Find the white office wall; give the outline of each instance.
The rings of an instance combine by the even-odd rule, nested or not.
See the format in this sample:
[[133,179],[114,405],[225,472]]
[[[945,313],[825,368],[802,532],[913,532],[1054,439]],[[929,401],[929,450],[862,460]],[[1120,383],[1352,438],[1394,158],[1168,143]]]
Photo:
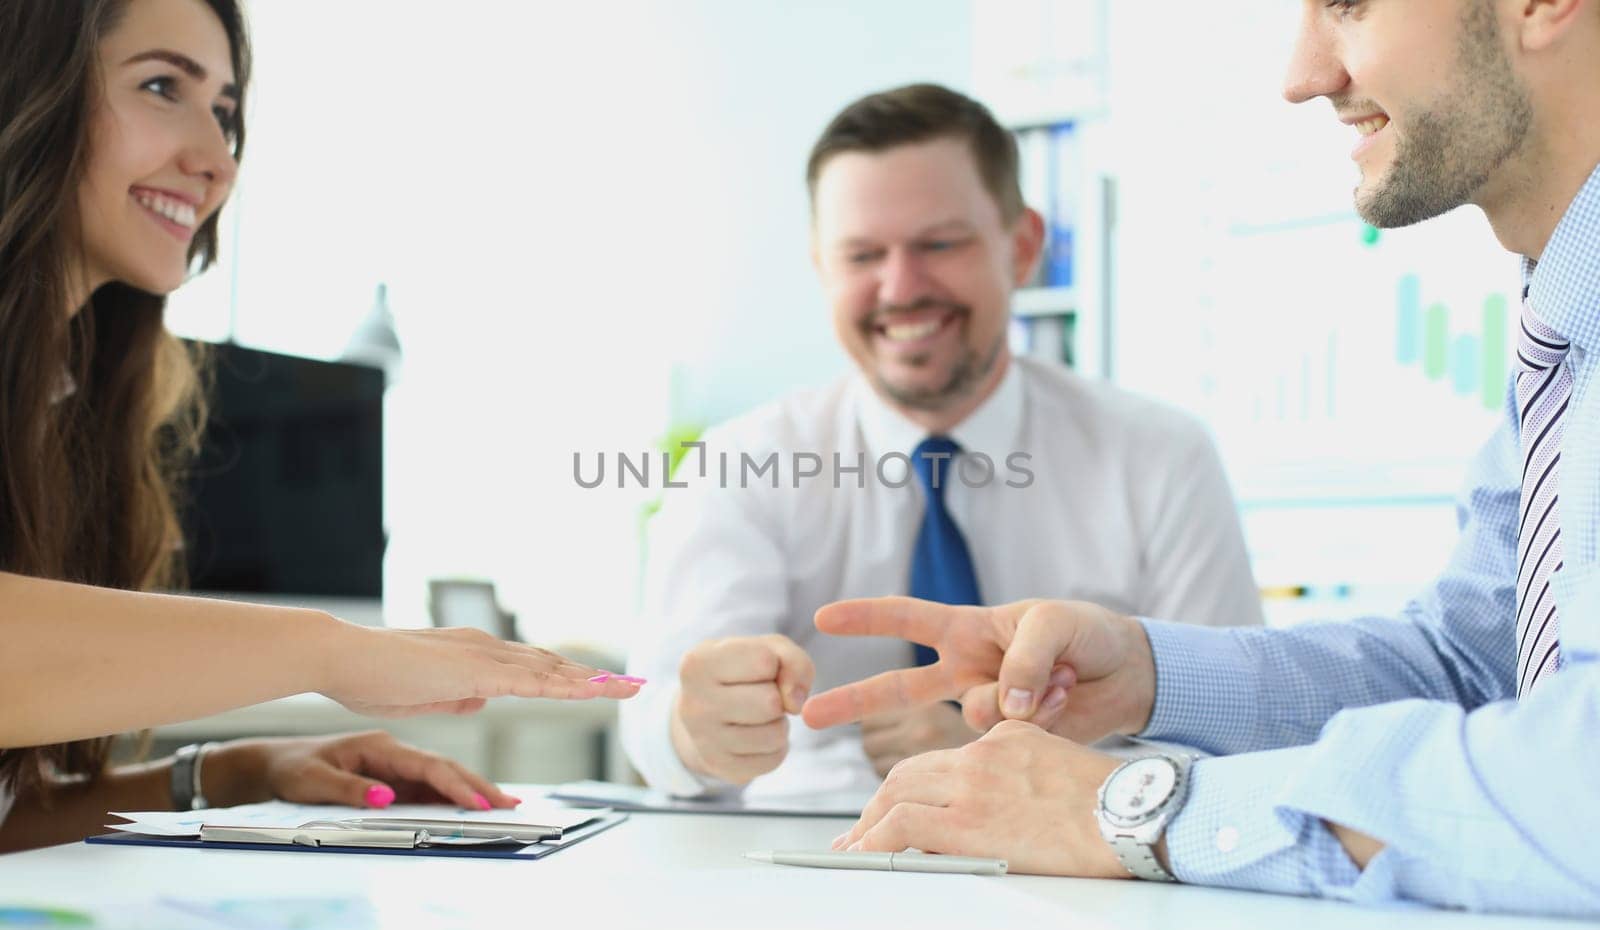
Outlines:
[[689,303],[676,357],[683,367],[676,414],[700,422],[715,421],[769,399],[794,386],[819,383],[845,370],[808,256],[808,208],[803,180],[805,160],[817,135],[840,108],[865,93],[922,79],[965,90],[971,81],[971,0],[826,0],[822,2],[699,0],[682,4],[671,38],[683,43],[684,57],[696,61],[693,159],[714,166],[716,180],[706,194],[699,232],[708,238],[684,244],[683,260],[693,266],[694,289],[683,296]]
[[250,4],[257,63],[241,192],[226,220],[230,260],[176,295],[171,316],[175,330],[214,339],[228,334],[230,303],[241,343],[324,358],[336,356],[385,280],[406,358],[388,410],[386,611],[392,623],[421,623],[426,578],[447,574],[493,578],[534,639],[623,645],[635,597],[638,512],[652,491],[577,488],[571,455],[644,450],[669,421],[669,370],[680,365],[678,414],[712,420],[843,369],[806,256],[805,152],[828,116],[856,95],[895,83],[926,78],[964,87],[970,68],[967,0],[831,0],[801,4],[766,0],[604,0],[574,4],[470,0],[448,5],[352,0],[264,0]]

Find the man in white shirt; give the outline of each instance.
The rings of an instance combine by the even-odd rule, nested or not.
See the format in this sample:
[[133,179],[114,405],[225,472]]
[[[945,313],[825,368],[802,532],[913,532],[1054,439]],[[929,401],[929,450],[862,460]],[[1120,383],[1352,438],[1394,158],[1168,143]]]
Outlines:
[[807,171],[813,212],[812,257],[828,297],[837,337],[860,371],[820,391],[800,391],[710,431],[687,456],[650,529],[644,620],[628,669],[656,684],[621,709],[623,742],[634,764],[651,784],[685,797],[748,788],[753,796],[871,788],[897,760],[977,738],[950,704],[871,719],[859,727],[813,732],[794,718],[809,692],[919,661],[904,641],[823,638],[811,623],[816,608],[841,598],[904,593],[955,603],[1001,603],[1026,596],[1091,600],[1137,614],[1201,616],[1226,624],[1260,624],[1260,607],[1229,488],[1209,436],[1187,416],[1053,366],[1010,356],[1007,337],[1012,292],[1028,280],[1043,248],[1043,220],[1021,202],[1015,141],[980,104],[939,86],[913,85],[862,98],[837,115],[813,148]]

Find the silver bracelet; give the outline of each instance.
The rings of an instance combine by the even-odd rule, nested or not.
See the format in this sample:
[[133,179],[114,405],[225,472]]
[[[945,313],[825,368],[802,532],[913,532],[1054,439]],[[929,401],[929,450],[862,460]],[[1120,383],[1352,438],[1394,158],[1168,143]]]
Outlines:
[[175,752],[170,777],[169,788],[173,809],[178,811],[203,809],[209,805],[202,791],[202,765],[205,753],[216,744],[208,742],[183,746]]

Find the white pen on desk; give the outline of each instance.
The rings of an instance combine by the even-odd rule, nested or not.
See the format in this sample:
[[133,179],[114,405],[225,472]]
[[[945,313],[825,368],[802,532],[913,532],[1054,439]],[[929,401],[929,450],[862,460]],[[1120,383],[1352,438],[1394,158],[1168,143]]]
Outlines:
[[884,853],[880,852],[851,852],[764,851],[744,853],[746,858],[763,862],[801,867],[979,875],[1005,875],[1008,867],[1007,861],[1000,859],[956,856],[915,852]]

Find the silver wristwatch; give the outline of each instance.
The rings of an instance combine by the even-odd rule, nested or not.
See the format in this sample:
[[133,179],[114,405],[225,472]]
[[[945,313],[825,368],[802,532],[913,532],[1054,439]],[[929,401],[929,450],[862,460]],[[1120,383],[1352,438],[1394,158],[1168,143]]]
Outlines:
[[205,752],[212,747],[212,743],[186,745],[176,751],[171,769],[169,787],[172,803],[175,810],[199,810],[209,805],[201,789],[201,768]]
[[1186,756],[1153,755],[1130,760],[1113,771],[1098,791],[1097,818],[1102,836],[1133,875],[1139,879],[1172,882],[1177,879],[1161,865],[1155,854],[1155,848],[1172,819],[1181,808],[1187,796],[1189,770],[1194,758]]

